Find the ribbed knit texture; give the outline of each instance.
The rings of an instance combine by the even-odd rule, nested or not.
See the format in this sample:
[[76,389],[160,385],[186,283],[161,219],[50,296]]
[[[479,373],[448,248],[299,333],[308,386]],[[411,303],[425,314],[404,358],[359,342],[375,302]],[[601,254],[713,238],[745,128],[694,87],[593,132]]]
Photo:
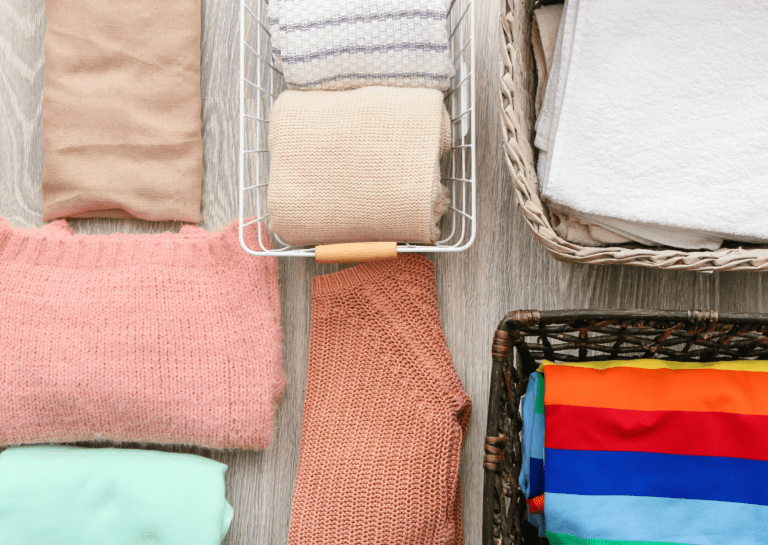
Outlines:
[[449,189],[441,184],[440,157],[450,149],[451,125],[440,91],[425,89],[401,89],[379,86],[341,92],[317,91],[285,91],[276,101],[273,109],[269,144],[271,159],[268,205],[270,216],[270,229],[285,242],[298,245],[385,241],[429,243],[439,240],[440,232],[436,224],[450,205]]
[[[276,258],[252,258],[239,247],[237,223],[215,234],[194,226],[184,226],[180,234],[83,236],[75,234],[64,220],[55,221],[41,230],[15,229],[0,219],[0,445],[28,443],[106,440],[190,444],[221,448],[261,449],[270,443],[274,408],[284,386],[281,353],[280,314]],[[255,227],[246,228],[247,238],[259,236]]]
[[448,40],[447,14],[450,0],[343,0],[272,0],[269,4],[269,19],[274,61],[283,71],[288,86],[297,89],[343,90],[369,85],[389,85],[403,87],[424,87],[445,90],[449,89],[452,70]]
[[289,539],[289,545],[337,545],[341,543],[375,545],[454,545],[463,543],[459,470],[460,451],[472,408],[454,368],[441,330],[432,262],[422,256],[405,254],[396,259],[369,263],[313,279],[312,314],[308,379],[302,429],[299,468],[294,492]]

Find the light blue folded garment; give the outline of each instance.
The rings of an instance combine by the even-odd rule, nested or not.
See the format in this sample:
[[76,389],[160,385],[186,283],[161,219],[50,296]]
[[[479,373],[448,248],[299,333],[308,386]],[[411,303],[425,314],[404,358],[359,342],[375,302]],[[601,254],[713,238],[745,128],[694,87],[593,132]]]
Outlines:
[[530,499],[544,493],[544,471],[543,466],[544,448],[544,378],[539,372],[535,372],[530,375],[526,392],[522,402],[523,429],[522,434],[522,466],[519,481],[520,486],[526,498]]
[[[522,416],[523,420],[522,441],[522,465],[519,480],[519,484],[526,498],[531,499],[544,493],[544,438],[545,426],[544,403],[544,378],[542,374],[535,372],[530,375],[526,391],[522,401]],[[528,518],[529,522],[538,528],[540,537],[545,537],[545,531],[544,516],[540,514],[531,515],[529,511]]]
[[0,454],[0,545],[219,545],[229,529],[233,512],[225,497],[225,465],[199,456],[151,451],[105,448],[80,448],[60,446],[11,447]]

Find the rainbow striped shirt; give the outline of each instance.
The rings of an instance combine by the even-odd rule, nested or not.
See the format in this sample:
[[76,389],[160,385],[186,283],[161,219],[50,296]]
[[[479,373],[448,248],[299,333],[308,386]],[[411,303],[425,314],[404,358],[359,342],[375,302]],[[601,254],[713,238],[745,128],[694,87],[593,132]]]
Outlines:
[[540,378],[544,383],[544,514],[546,534],[552,545],[642,545],[646,544],[743,545],[768,543],[768,362],[677,363],[660,360],[561,364],[543,363]]

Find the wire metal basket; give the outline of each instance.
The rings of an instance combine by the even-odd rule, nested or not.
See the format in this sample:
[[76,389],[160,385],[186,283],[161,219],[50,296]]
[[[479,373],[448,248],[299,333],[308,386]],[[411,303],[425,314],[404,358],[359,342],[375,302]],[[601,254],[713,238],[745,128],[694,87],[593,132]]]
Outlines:
[[[273,233],[259,229],[258,245],[250,248],[243,236],[243,228],[256,222],[268,227],[267,195],[269,188],[269,170],[270,158],[268,148],[269,126],[274,100],[286,87],[282,73],[274,66],[268,21],[268,0],[241,0],[240,19],[240,96],[239,118],[240,128],[238,171],[240,242],[244,250],[253,255],[271,255],[313,257],[316,252],[314,246],[293,246],[282,241]],[[397,245],[397,252],[456,252],[467,248],[474,242],[476,227],[475,88],[474,0],[453,0],[449,9],[446,22],[450,38],[449,48],[455,73],[444,101],[452,121],[452,144],[450,152],[443,158],[441,166],[443,184],[450,188],[452,196],[451,207],[440,221],[441,237],[434,245],[401,243]],[[272,250],[267,243],[266,236],[271,238]]]

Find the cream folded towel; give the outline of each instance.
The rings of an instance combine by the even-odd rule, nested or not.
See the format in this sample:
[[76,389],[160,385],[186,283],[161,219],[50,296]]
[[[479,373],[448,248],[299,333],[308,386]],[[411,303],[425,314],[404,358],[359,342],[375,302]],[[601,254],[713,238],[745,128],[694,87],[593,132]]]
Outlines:
[[[537,117],[540,113],[551,68],[552,69],[563,10],[563,4],[552,4],[543,6],[534,11],[532,25],[532,41],[538,76],[537,94],[535,102]],[[564,239],[574,243],[589,246],[595,246],[611,244],[624,244],[632,241],[617,233],[582,220],[575,216],[565,213],[551,210],[550,215],[552,226],[556,233]]]
[[554,57],[558,31],[563,10],[563,4],[553,4],[543,6],[534,10],[532,24],[532,41],[538,76],[538,81],[535,105],[537,117],[540,112],[546,86]]
[[[625,220],[595,214],[591,214],[554,202],[548,202],[553,229],[563,238],[574,243],[590,246],[635,242],[650,246],[662,245],[694,249],[717,249],[722,243],[722,238],[704,235],[688,230]],[[541,112],[537,120],[535,146],[540,149],[537,168],[540,192],[545,198],[551,156],[548,151],[555,138],[566,86],[576,28],[576,15],[580,0],[566,0],[559,24],[551,67],[548,71],[548,76]]]
[[[768,42],[762,39],[768,32],[768,4],[757,0],[718,1],[703,4],[692,0],[633,2],[629,0],[568,0],[561,27],[560,70],[552,69],[535,143],[547,153],[539,155],[543,197],[553,209],[578,214],[580,218],[625,231],[621,234],[684,248],[717,248],[724,239],[751,242],[768,241],[768,176],[764,167],[768,162],[768,149],[762,144],[768,140],[768,80],[758,68],[768,63]],[[549,100],[553,103],[550,116],[545,117]],[[544,130],[546,118],[551,120],[550,131]]]
[[585,246],[594,246],[624,244],[632,241],[631,240],[613,231],[580,219],[577,215],[571,215],[559,212],[554,210],[550,210],[551,225],[557,234],[567,241]]
[[443,103],[443,94],[438,90],[383,87],[364,87],[349,91],[287,91],[281,94],[273,108],[269,140],[271,162],[268,204],[270,229],[284,242],[296,245],[386,241],[425,243],[437,242],[440,232],[436,224],[451,204],[448,189],[440,183],[440,156],[450,150],[451,122]]

